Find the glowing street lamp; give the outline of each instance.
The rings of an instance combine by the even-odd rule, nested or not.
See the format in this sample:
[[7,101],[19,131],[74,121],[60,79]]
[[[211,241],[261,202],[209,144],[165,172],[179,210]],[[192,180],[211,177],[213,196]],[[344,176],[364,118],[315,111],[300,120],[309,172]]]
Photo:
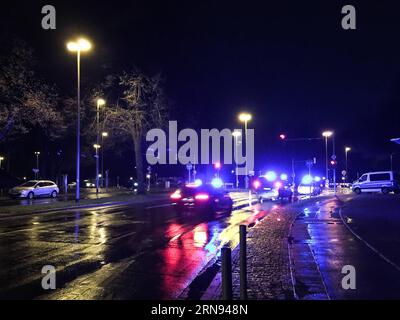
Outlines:
[[322,135],[325,139],[325,143],[326,159],[326,171],[327,185],[329,185],[328,164],[328,138],[332,136],[333,134],[333,132],[331,131],[324,131],[322,134]]
[[86,52],[90,50],[92,46],[90,42],[84,38],[81,38],[67,43],[67,49],[71,52],[76,53],[77,59],[77,140],[76,138],[77,144],[76,167],[76,201],[78,202],[80,199],[80,57],[82,52]]
[[[245,132],[245,136],[246,154],[246,158],[247,158],[247,147],[248,143],[247,136],[247,128],[248,122],[252,119],[252,115],[248,113],[240,113],[238,117],[239,121],[244,123]],[[245,174],[245,188],[248,189],[249,187],[248,167],[248,163],[247,159],[246,159]]]
[[35,173],[35,179],[38,179],[39,177],[39,159],[40,153],[41,152],[38,151],[34,152],[34,153],[36,157],[36,167],[37,171]]
[[241,138],[241,131],[235,130],[232,134],[234,138],[235,146],[235,158],[234,156],[236,167],[235,173],[236,179],[236,188],[239,188],[239,184],[238,167],[238,140],[240,136]]
[[[96,126],[97,131],[96,138],[96,144],[98,145],[100,144],[100,140],[99,121],[99,117],[100,107],[105,105],[106,101],[100,98],[98,100],[97,98]],[[96,194],[98,194],[99,188],[99,158],[98,153],[96,148]]]
[[346,180],[348,176],[348,152],[352,150],[351,149],[350,147],[345,147],[345,160]]
[[2,156],[0,156],[0,170],[2,167],[2,162],[5,158]]
[[101,187],[105,186],[104,185],[104,152],[104,144],[103,140],[108,137],[108,132],[102,132],[101,137],[101,145],[103,145],[103,148],[101,150],[101,183]]

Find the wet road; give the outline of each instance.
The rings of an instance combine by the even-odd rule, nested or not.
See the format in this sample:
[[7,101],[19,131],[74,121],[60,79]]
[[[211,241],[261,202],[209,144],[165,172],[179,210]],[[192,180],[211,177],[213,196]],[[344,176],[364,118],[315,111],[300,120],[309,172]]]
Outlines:
[[[264,217],[276,204],[270,202],[255,206],[251,209],[234,210],[231,215],[221,215],[210,220],[191,213],[179,218],[169,204],[158,202],[154,204],[106,207],[99,209],[72,210],[0,219],[0,298],[39,299],[172,299],[177,298],[207,264],[215,260],[221,246],[228,243],[231,247],[237,246],[239,223],[253,224]],[[42,289],[41,284],[42,275],[41,270],[44,265],[53,265],[56,269],[57,289],[49,292]]]
[[[400,197],[395,195],[370,194],[358,196],[351,195],[343,197],[344,203],[333,199],[318,201],[314,204],[305,206],[298,218],[293,231],[295,241],[292,252],[294,262],[297,293],[301,299],[400,299],[400,269],[398,265],[400,258],[400,230]],[[341,269],[348,264],[355,268],[355,289],[345,289],[342,285],[342,280],[345,275]]]

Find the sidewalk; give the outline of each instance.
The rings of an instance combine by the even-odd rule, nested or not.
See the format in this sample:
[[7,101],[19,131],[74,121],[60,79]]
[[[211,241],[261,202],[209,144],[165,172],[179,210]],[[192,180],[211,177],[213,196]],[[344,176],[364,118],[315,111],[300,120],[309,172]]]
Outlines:
[[[305,205],[314,203],[323,199],[332,198],[331,196],[324,196],[300,201],[284,207],[278,207],[274,209],[259,223],[252,228],[248,230],[247,239],[247,259],[248,299],[255,300],[284,300],[297,298],[292,277],[289,253],[289,247],[288,236],[294,221]],[[239,246],[232,251],[232,267],[233,299],[240,299],[239,258]],[[222,299],[222,293],[221,272],[219,271],[202,297],[202,300],[217,300]]]

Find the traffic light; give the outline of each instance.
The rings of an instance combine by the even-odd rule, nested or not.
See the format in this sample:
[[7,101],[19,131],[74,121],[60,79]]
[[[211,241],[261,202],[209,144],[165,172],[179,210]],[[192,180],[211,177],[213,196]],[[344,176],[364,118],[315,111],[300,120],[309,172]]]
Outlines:
[[335,160],[331,160],[330,163],[332,167],[336,167],[337,165],[337,161]]

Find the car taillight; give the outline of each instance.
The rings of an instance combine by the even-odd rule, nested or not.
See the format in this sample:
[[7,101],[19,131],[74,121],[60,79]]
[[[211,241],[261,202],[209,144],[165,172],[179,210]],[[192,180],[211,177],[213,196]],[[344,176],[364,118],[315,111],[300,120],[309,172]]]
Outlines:
[[170,198],[174,200],[181,199],[181,197],[182,197],[180,193],[174,193],[170,195]]
[[209,199],[209,195],[207,194],[197,194],[195,197],[196,200],[207,200]]

